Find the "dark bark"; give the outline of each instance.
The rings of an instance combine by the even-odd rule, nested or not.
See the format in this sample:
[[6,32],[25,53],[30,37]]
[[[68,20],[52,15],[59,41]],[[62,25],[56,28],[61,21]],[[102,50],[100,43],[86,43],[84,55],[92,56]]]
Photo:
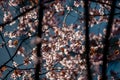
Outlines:
[[[41,68],[42,62],[41,64],[42,60],[41,62],[42,58],[42,56],[41,47],[42,45],[41,42],[37,44],[37,51],[36,55],[38,59],[38,60],[35,66],[35,80],[40,80],[39,75],[40,71],[41,73]],[[43,0],[39,0],[39,7],[38,14],[39,12],[38,17],[39,15],[38,20],[39,20],[38,29],[38,33],[37,35],[40,39],[42,36],[42,27],[43,13],[43,3],[42,5]]]
[[[38,19],[39,21],[38,28],[38,32],[37,36],[40,38],[42,38],[42,32],[43,34],[42,29],[42,22],[44,14],[44,8],[45,10],[44,5],[45,3],[49,3],[55,0],[49,0],[45,1],[43,0],[39,0],[39,7],[38,14],[39,12],[38,17],[39,15]],[[42,63],[42,55],[41,48],[42,44],[41,41],[38,45],[37,43],[37,51],[36,55],[38,59],[38,60],[35,66],[35,80],[40,80],[39,76],[41,71]]]
[[88,80],[92,80],[92,77],[90,67],[89,55],[90,51],[89,38],[89,13],[88,0],[84,0],[85,4],[85,26],[86,30],[85,35],[85,50],[86,58],[87,70],[87,74]]
[[110,42],[109,44],[109,39],[111,31],[114,18],[115,8],[116,4],[116,0],[114,0],[113,2],[112,0],[111,11],[109,17],[108,24],[107,25],[107,29],[104,42],[103,55],[103,60],[102,73],[102,80],[107,80],[107,74],[106,76],[107,68],[107,56],[109,52],[109,46]]

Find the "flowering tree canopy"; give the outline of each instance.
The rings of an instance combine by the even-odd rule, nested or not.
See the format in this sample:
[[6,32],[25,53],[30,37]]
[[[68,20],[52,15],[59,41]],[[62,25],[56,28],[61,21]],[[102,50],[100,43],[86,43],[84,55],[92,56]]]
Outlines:
[[[120,70],[119,68],[120,64],[119,60],[120,60],[120,0],[0,0],[0,79],[5,80],[102,80],[116,80],[120,79]],[[116,71],[114,68],[118,63],[118,67],[116,66]]]

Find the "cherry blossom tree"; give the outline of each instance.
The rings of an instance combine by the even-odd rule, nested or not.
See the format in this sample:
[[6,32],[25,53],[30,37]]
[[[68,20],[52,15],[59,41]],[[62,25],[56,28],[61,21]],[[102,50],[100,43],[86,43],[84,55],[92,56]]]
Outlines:
[[116,80],[120,79],[120,69],[116,72],[114,69],[110,69],[112,65],[116,64],[116,61],[119,62],[120,56],[120,1],[118,0],[1,0],[0,3],[0,61],[0,79],[5,80],[102,80]]

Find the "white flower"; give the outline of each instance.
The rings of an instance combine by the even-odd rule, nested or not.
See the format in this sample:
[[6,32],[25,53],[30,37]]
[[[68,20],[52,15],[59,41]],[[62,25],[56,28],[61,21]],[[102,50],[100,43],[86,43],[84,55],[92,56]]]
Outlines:
[[1,25],[0,27],[0,32],[2,32],[3,31],[3,27]]
[[84,80],[84,78],[85,77],[81,76],[77,79],[80,80]]
[[33,62],[34,60],[34,62],[36,65],[38,60],[36,55],[35,54],[30,57],[30,58]]
[[16,6],[19,5],[15,2],[13,1],[15,0],[9,0],[9,5],[12,6]]
[[105,35],[106,33],[106,29],[104,27],[103,32]]
[[13,32],[11,32],[7,35],[9,35],[9,38],[13,39],[11,38],[16,38],[16,34],[13,34]]
[[63,8],[62,4],[58,3],[56,4],[54,4],[54,6],[57,12],[64,11],[64,6]]
[[95,25],[92,23],[91,22],[90,27],[93,27]]
[[79,7],[80,5],[81,4],[77,1],[74,1],[74,5],[75,7]]
[[13,66],[16,67],[19,65],[14,61],[13,62]]
[[68,11],[72,10],[71,9],[71,7],[67,5],[66,6]]
[[43,28],[43,29],[47,30],[45,29],[48,29],[48,25],[44,25]]
[[101,80],[101,75],[98,75],[97,80]]
[[3,21],[5,22],[11,20],[12,18],[12,14],[9,12],[6,13],[5,11]]
[[12,44],[12,40],[9,40],[8,42],[8,46],[11,48],[16,47]]

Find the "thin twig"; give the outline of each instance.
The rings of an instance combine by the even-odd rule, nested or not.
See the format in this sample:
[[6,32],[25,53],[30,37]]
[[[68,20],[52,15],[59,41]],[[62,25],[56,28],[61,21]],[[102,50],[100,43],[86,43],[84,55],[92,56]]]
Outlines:
[[8,24],[9,24],[16,20],[20,17],[24,15],[33,10],[36,8],[37,8],[38,5],[35,6],[31,8],[26,10],[25,12],[21,13],[15,17],[11,20],[0,24],[0,26],[4,27],[5,26]]
[[[5,44],[5,45],[4,45],[7,52],[10,58],[11,58],[11,54],[7,46],[6,46],[6,42],[1,32],[0,31],[0,35]],[[13,58],[12,61],[14,61]]]
[[[21,42],[17,48],[13,56],[11,56],[11,58],[9,59],[3,64],[0,66],[0,70],[3,66],[5,66],[6,64],[9,63],[16,55],[20,47],[21,47],[21,45],[23,44],[23,42],[30,38],[30,37],[28,37],[22,40]],[[34,36],[34,35],[33,35]],[[32,37],[32,36],[31,37]]]
[[[102,0],[101,1],[99,0],[95,1],[97,0],[90,0],[90,1],[98,3],[105,5],[112,6],[111,4],[102,2]],[[119,7],[115,5],[115,8],[120,10],[120,7]],[[109,0],[111,1],[113,0]]]

